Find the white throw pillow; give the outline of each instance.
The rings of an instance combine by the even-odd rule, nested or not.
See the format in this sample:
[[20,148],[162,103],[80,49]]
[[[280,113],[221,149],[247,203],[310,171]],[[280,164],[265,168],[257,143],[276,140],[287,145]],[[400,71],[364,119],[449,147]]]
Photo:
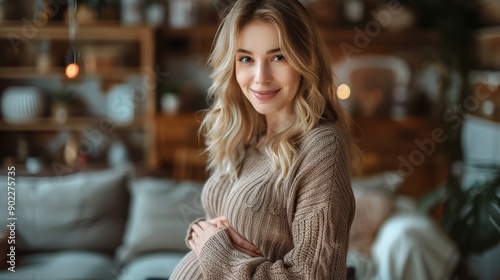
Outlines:
[[353,178],[351,179],[351,183],[353,190],[362,191],[371,191],[388,193],[395,194],[401,186],[404,181],[404,177],[400,175],[397,171],[387,171],[385,172],[363,177]]

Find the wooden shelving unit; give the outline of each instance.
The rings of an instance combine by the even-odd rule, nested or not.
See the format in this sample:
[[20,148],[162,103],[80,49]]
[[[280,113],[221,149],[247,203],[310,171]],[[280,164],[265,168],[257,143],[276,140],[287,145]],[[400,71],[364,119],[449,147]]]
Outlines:
[[[217,30],[218,26],[214,24],[177,29],[165,28],[157,30],[144,26],[129,27],[109,22],[99,22],[95,24],[79,26],[77,33],[77,40],[89,44],[103,42],[117,42],[138,43],[140,50],[137,54],[139,63],[138,67],[119,67],[99,69],[95,72],[87,73],[82,69],[80,76],[71,81],[77,82],[89,78],[98,77],[107,82],[119,82],[130,76],[142,76],[148,92],[147,97],[144,116],[135,120],[131,125],[115,127],[121,131],[143,129],[146,133],[146,140],[144,144],[144,157],[147,161],[147,167],[156,168],[164,164],[171,164],[173,157],[173,149],[175,143],[185,144],[189,141],[193,141],[192,137],[197,137],[196,130],[197,124],[191,117],[184,114],[173,116],[157,115],[156,85],[151,83],[156,78],[150,76],[156,72],[155,55],[156,40],[167,42],[179,40],[189,43],[189,52],[208,53]],[[397,48],[408,49],[418,46],[436,44],[439,39],[436,33],[431,30],[413,30],[401,32],[394,32],[382,31],[374,36],[369,35],[369,46],[362,48],[363,53],[390,51]],[[35,29],[28,33],[22,22],[11,22],[0,22],[0,40],[5,40],[14,36],[27,41],[36,40],[68,41],[68,27],[63,24],[51,24]],[[90,117],[68,119],[66,123],[60,124],[48,118],[22,125],[18,124],[14,125],[6,123],[0,120],[0,132],[38,132],[68,130],[76,131],[96,125],[99,119]],[[60,67],[49,68],[42,72],[34,66],[10,67],[0,67],[0,80],[10,81],[47,80],[56,80],[65,79],[64,68]],[[338,54],[340,45],[344,43],[356,46],[356,40],[359,30],[352,28],[328,28],[322,27],[320,31],[326,43],[331,50],[333,54]],[[188,145],[199,147],[195,142]],[[339,55],[333,55],[334,59],[339,59]]]
[[[156,96],[155,37],[155,30],[147,26],[123,26],[117,23],[103,22],[79,26],[76,35],[77,42],[91,45],[103,43],[129,43],[138,45],[139,49],[137,55],[138,66],[131,66],[114,65],[88,72],[81,68],[79,76],[74,79],[69,79],[65,76],[64,67],[60,66],[51,67],[42,71],[34,66],[6,66],[2,67],[0,62],[0,80],[4,86],[15,85],[20,83],[29,84],[34,80],[61,80],[65,83],[76,83],[88,78],[98,78],[105,84],[111,84],[124,81],[129,77],[141,77],[142,87],[146,98],[144,104],[143,115],[135,118],[131,123],[124,125],[114,124],[114,129],[121,131],[134,130],[143,130],[145,139],[143,145],[144,165],[151,167],[157,167],[154,124],[153,119],[155,112]],[[2,21],[0,25],[0,40],[7,41],[18,40],[23,44],[30,44],[37,41],[46,40],[56,43],[65,43],[69,37],[68,26],[63,23],[50,23],[43,26],[27,26],[27,23],[19,21]],[[85,116],[83,117],[72,117],[62,124],[51,118],[43,118],[32,120],[23,124],[17,123],[13,124],[0,119],[0,132],[22,133],[55,132],[65,130],[77,132],[90,127],[98,127],[100,119],[98,116]]]

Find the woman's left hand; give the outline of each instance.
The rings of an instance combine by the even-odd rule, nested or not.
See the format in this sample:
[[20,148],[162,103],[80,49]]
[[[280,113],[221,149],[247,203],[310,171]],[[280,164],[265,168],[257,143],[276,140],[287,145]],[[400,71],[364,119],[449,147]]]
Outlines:
[[188,243],[190,247],[195,253],[197,257],[199,257],[203,246],[205,243],[211,236],[224,229],[216,226],[208,222],[204,221],[200,221],[192,226],[191,236],[190,237]]

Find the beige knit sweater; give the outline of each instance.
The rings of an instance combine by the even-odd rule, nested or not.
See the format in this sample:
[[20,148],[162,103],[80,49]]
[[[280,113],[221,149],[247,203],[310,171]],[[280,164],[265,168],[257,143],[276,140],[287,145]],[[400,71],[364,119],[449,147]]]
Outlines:
[[206,183],[202,193],[202,204],[209,219],[225,215],[234,229],[258,247],[263,253],[265,257],[252,257],[234,249],[226,231],[221,231],[210,237],[203,247],[199,259],[191,250],[178,265],[170,279],[174,280],[211,279],[215,280],[232,279],[346,279],[346,260],[349,231],[355,210],[355,202],[350,183],[346,140],[341,130],[329,121],[319,125],[306,136],[299,150],[296,164],[292,167],[290,175],[281,186],[281,192],[274,191],[272,183],[277,176],[276,172],[271,172],[271,161],[266,155],[253,148],[247,149],[238,181],[231,183],[224,177],[212,175]]

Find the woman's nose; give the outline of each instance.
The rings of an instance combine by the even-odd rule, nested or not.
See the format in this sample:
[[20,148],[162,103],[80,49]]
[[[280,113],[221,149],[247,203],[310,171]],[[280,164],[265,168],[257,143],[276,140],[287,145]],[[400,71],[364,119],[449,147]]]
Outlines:
[[268,65],[265,63],[260,63],[256,66],[254,78],[255,83],[260,84],[264,84],[268,83],[272,81],[272,75]]

